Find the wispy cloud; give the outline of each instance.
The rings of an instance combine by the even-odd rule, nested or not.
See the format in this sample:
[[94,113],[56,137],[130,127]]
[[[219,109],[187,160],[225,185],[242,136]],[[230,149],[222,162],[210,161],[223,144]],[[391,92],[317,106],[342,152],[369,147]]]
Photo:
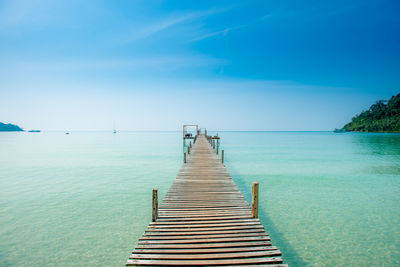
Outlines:
[[[278,9],[274,10],[270,13],[264,15],[248,22],[240,25],[227,27],[203,34],[190,40],[189,42],[194,42],[218,36],[225,36],[234,31],[258,25],[264,22],[265,20],[276,19],[288,21],[291,23],[295,23],[299,20],[293,19],[295,16],[301,17],[301,21],[308,20],[312,20],[320,16],[328,16],[339,15],[346,12],[364,5],[372,4],[377,2],[377,0],[366,0],[364,1],[355,1],[351,3],[347,3],[342,5],[338,5],[322,3],[318,3],[314,5],[308,6],[298,9]],[[293,18],[289,21],[288,18]]]
[[225,12],[233,7],[226,7],[224,8],[215,8],[207,10],[192,12],[184,13],[186,14],[173,15],[168,18],[153,23],[146,26],[142,26],[139,28],[136,27],[128,33],[124,33],[124,36],[128,36],[125,38],[123,38],[125,42],[129,43],[130,42],[134,42],[139,40],[144,39],[173,27],[177,25],[192,21],[213,15]]
[[216,36],[220,35],[225,36],[231,32],[237,30],[249,27],[256,24],[261,22],[269,18],[270,18],[270,14],[266,14],[266,15],[251,21],[247,23],[235,26],[227,27],[221,30],[219,30],[201,35],[198,37],[192,39],[188,42],[194,42],[202,40]]
[[205,34],[190,40],[190,42],[194,42],[209,38],[219,35],[223,35],[224,36],[228,34],[229,32],[243,28],[247,27],[248,25],[249,24],[245,24],[241,25],[232,27],[228,27],[224,29],[209,33]]
[[18,0],[14,0],[16,1],[5,1],[0,4],[0,20],[1,24],[6,25],[11,25],[19,23],[24,20],[27,16],[31,15],[40,5],[40,2],[34,0],[26,2]]
[[43,61],[34,61],[4,62],[4,64],[0,64],[0,69],[6,72],[12,69],[17,70],[20,72],[39,72],[43,71],[48,72],[62,72],[67,71],[78,72],[83,71],[118,70],[122,69],[129,70],[135,70],[168,71],[183,68],[190,68],[207,67],[219,65],[226,65],[228,62],[222,59],[212,57],[205,55],[191,54],[187,55],[159,56],[147,57],[140,57],[128,59],[95,59],[63,60],[51,61],[53,60]]
[[21,26],[26,25],[30,26],[33,24],[43,23],[42,24],[46,25],[52,21],[58,21],[74,3],[73,1],[63,2],[59,2],[48,0],[6,0],[2,2],[0,0],[0,27]]

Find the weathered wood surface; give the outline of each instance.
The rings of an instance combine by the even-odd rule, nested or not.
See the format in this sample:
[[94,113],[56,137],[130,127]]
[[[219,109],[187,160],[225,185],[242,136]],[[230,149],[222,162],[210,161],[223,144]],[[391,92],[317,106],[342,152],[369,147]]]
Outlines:
[[192,147],[190,153],[186,154],[185,161],[182,167],[158,209],[156,221],[150,223],[128,260],[125,266],[257,266],[287,266],[282,263],[281,252],[275,247],[271,245],[270,239],[259,220],[252,213],[251,207],[237,188],[222,162],[204,135],[199,135]]

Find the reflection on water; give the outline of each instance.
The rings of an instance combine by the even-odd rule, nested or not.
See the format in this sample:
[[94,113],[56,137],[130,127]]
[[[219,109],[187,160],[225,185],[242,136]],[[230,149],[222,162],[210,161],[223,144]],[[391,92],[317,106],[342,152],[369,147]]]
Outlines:
[[357,146],[360,151],[369,150],[364,152],[370,154],[385,155],[400,155],[400,134],[395,134],[373,133],[355,133],[350,135],[352,139],[352,143]]
[[[354,151],[362,155],[359,159],[366,160],[370,164],[363,164],[359,172],[368,173],[373,173],[385,175],[400,175],[400,161],[396,164],[395,160],[400,156],[400,134],[366,133],[355,133],[350,135]],[[387,160],[392,159],[394,160]]]
[[141,132],[128,133],[74,132],[70,134],[42,132],[38,134],[20,133],[0,133],[0,266],[24,266],[28,260],[30,266],[122,266],[125,262],[151,218],[151,189],[157,187],[162,198],[181,165],[181,140],[179,133]]
[[[26,254],[32,266],[74,266],[79,265],[122,266],[150,219],[151,189],[158,186],[161,199],[171,184],[182,163],[182,145],[181,132],[101,133],[72,133],[68,136],[63,133],[0,133],[0,266],[20,266],[26,263]],[[337,134],[322,132],[219,132],[227,167],[242,193],[250,200],[252,181],[260,181],[260,217],[274,244],[282,250],[285,262],[293,266],[342,266],[346,265],[367,266],[373,263],[382,266],[400,266],[400,159],[400,135],[355,133]]]
[[318,266],[338,266],[346,264],[360,266],[369,265],[371,261],[384,266],[400,265],[400,208],[398,204],[400,200],[400,134],[372,134],[358,133],[336,134],[323,132],[319,133],[274,132],[242,133],[225,132],[221,134],[226,155],[227,166],[242,192],[250,199],[251,182],[256,181],[260,182],[260,203],[262,212],[260,216],[274,243],[283,251],[286,262],[293,266],[313,265]]

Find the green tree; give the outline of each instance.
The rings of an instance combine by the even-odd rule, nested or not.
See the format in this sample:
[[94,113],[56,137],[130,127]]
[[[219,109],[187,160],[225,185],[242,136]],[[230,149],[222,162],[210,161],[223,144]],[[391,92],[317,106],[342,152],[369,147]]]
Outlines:
[[351,122],[348,123],[342,128],[348,131],[371,132],[400,132],[400,94],[396,95],[397,96],[393,96],[387,101],[383,100],[379,100],[374,104],[366,111],[364,111],[352,118]]

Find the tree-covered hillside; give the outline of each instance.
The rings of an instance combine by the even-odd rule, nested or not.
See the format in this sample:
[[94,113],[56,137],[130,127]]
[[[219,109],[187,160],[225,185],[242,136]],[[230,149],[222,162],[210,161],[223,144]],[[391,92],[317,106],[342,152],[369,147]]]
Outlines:
[[0,131],[23,131],[23,129],[16,125],[12,124],[5,124],[0,122]]
[[391,97],[389,101],[378,101],[374,104],[367,110],[352,118],[352,121],[342,128],[348,131],[373,132],[400,132],[400,94]]

